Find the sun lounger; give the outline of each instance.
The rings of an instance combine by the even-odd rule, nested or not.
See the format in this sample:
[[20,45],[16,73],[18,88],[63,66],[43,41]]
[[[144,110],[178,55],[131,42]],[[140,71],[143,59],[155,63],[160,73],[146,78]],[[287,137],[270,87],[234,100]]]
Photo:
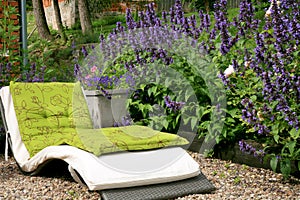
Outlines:
[[171,198],[192,193],[200,193],[214,191],[214,187],[200,171],[198,163],[181,147],[187,144],[187,140],[174,134],[164,133],[140,126],[116,127],[93,129],[85,98],[79,83],[13,83],[0,89],[1,105],[1,112],[6,131],[6,158],[8,154],[9,147],[21,171],[29,175],[36,175],[49,161],[57,159],[65,161],[68,165],[68,169],[74,180],[92,190],[100,190],[104,199],[121,199],[130,193],[132,199],[158,199]]

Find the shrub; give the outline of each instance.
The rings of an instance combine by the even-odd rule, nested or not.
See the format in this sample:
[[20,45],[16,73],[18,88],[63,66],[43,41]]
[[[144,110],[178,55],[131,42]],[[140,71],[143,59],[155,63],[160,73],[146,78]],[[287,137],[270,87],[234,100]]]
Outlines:
[[[262,144],[265,148],[263,149],[249,150],[256,156],[263,157],[267,160],[270,159],[270,163],[273,170],[277,170],[277,163],[280,163],[280,169],[286,179],[291,171],[291,161],[298,161],[298,168],[300,169],[299,161],[300,157],[299,142],[299,108],[298,104],[299,100],[299,69],[296,67],[299,63],[299,51],[298,47],[299,39],[299,33],[298,29],[299,23],[296,18],[300,10],[295,1],[280,1],[282,3],[272,2],[261,26],[253,17],[255,13],[248,13],[253,7],[250,2],[241,2],[240,15],[240,20],[244,18],[247,21],[234,21],[234,25],[238,28],[238,39],[234,45],[230,45],[231,38],[226,35],[225,31],[221,37],[222,41],[220,47],[224,57],[233,63],[226,63],[227,66],[231,64],[233,66],[235,73],[227,77],[223,74],[221,74],[224,84],[228,86],[227,95],[228,99],[227,116],[224,123],[228,126],[238,123],[242,125],[242,129],[237,130],[233,135],[236,139],[240,140],[240,144],[241,150],[252,149],[245,143],[244,139],[252,139]],[[216,56],[215,59],[217,63],[222,63],[223,58]],[[226,141],[227,135],[222,134]],[[227,29],[231,29],[229,24]]]
[[16,8],[12,6],[7,2],[1,1],[0,4],[1,13],[0,24],[0,41],[1,43],[0,48],[1,46],[0,53],[0,63],[5,62],[9,62],[13,63],[16,62],[20,62],[20,59],[16,59],[19,52],[18,38],[18,34],[15,34],[19,31],[20,27],[20,26],[16,25],[15,22],[19,14]]
[[[75,73],[84,84],[90,80],[86,77],[95,64],[100,70],[98,78],[93,80],[94,86],[104,91],[109,86],[125,86],[132,87],[134,92],[128,102],[128,106],[135,120],[159,128],[174,132],[178,131],[178,125],[183,121],[184,127],[206,137],[206,141],[214,140],[219,144],[239,141],[242,150],[252,153],[256,156],[268,158],[274,171],[280,162],[280,169],[286,178],[290,173],[292,160],[298,161],[298,166],[300,170],[299,125],[299,85],[300,81],[298,68],[299,62],[299,8],[296,1],[272,1],[271,6],[263,19],[258,19],[262,11],[255,8],[249,0],[241,1],[239,14],[230,21],[228,17],[225,0],[221,0],[214,5],[214,13],[215,23],[211,22],[209,15],[200,10],[198,15],[200,24],[197,25],[196,16],[185,17],[180,2],[176,1],[169,13],[162,11],[162,18],[157,17],[151,3],[145,12],[140,12],[138,20],[134,20],[129,9],[126,15],[126,27],[119,23],[106,39],[101,35],[99,48],[90,55],[83,68],[76,64]],[[244,143],[246,139],[251,139],[262,144],[265,149],[255,149]],[[197,53],[188,55],[193,49],[197,49]],[[111,84],[107,85],[107,80],[113,80]],[[102,59],[95,62],[94,57]],[[157,45],[160,41],[161,46]]]

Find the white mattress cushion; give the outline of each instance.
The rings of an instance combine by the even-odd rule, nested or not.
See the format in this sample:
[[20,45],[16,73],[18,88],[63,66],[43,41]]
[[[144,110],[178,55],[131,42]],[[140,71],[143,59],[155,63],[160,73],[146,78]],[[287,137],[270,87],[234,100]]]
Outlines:
[[143,185],[159,183],[180,180],[196,176],[200,173],[199,166],[186,152],[186,151],[179,147],[169,148],[144,152],[127,152],[104,155],[97,158],[95,156],[93,162],[89,159],[85,161],[93,165],[90,167],[88,163],[84,168],[81,164],[80,166],[73,165],[71,166],[77,170],[91,190],[100,190],[104,189],[125,187]]

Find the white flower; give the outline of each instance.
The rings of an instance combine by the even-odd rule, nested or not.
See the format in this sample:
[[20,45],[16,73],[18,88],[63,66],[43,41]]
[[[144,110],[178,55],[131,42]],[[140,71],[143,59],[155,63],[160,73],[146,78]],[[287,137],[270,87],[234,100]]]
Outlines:
[[[275,1],[272,1],[270,6],[266,12],[265,15],[265,17],[270,17],[270,16],[272,12],[270,11],[274,8],[273,7]],[[280,6],[281,2],[278,0],[276,2],[276,3],[278,7]]]
[[263,115],[261,111],[258,111],[257,114],[259,121],[264,121],[264,119]]
[[227,69],[224,71],[224,75],[227,77],[229,77],[232,73],[236,72],[235,71],[232,65],[229,65]]
[[276,1],[276,2],[276,3],[279,7],[281,3],[279,0]]
[[271,14],[272,4],[267,11],[266,10],[265,17],[270,17]]
[[244,65],[247,69],[249,67],[251,62],[249,61],[245,61]]

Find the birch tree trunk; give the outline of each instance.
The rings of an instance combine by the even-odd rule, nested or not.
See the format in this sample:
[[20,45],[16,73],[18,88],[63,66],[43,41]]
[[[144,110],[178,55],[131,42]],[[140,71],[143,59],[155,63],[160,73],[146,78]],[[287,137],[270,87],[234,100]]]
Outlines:
[[78,9],[79,13],[80,21],[82,32],[84,34],[88,33],[89,32],[93,32],[91,20],[88,7],[88,3],[87,0],[78,0]]

